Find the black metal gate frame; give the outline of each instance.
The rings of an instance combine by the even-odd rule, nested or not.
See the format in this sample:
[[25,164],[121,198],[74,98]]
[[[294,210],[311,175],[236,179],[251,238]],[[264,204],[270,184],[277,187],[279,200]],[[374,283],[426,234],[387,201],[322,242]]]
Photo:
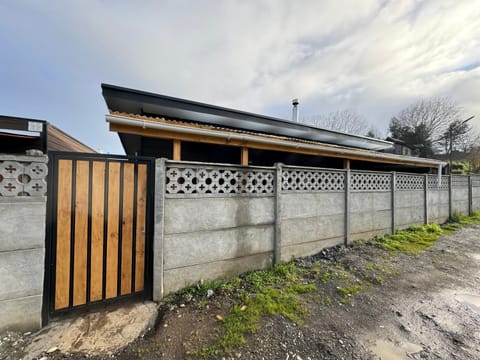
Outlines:
[[[51,317],[66,312],[70,312],[108,303],[113,303],[126,298],[142,298],[146,300],[152,299],[153,283],[153,247],[154,213],[153,209],[155,177],[155,159],[150,157],[139,157],[71,152],[61,152],[53,151],[48,153],[47,200],[45,249],[45,264],[44,287],[42,309],[42,326],[46,325]],[[110,161],[135,164],[135,175],[139,164],[147,164],[146,212],[144,284],[144,291],[134,293],[135,279],[132,283],[133,294],[120,295],[121,287],[117,286],[118,297],[110,299],[105,299],[106,255],[106,228],[108,220],[108,206],[104,199],[104,206],[106,210],[104,214],[103,269],[102,300],[90,302],[91,227],[92,165],[94,160],[102,160],[106,162],[105,183],[105,198],[108,193],[108,166]],[[56,196],[58,188],[58,160],[72,160],[72,210],[70,256],[70,284],[69,303],[72,304],[73,272],[74,241],[75,217],[74,207],[75,191],[75,181],[76,161],[81,160],[89,161],[89,183],[87,249],[87,298],[86,304],[59,310],[54,310],[55,287],[56,241],[56,226],[57,201]],[[119,217],[119,258],[121,258],[122,230],[122,212],[123,194],[120,192]],[[134,199],[137,199],[137,177],[135,177]],[[123,184],[123,166],[121,166],[120,181],[120,189]],[[136,228],[136,203],[134,209],[134,228]],[[135,262],[133,262],[132,277],[135,277]],[[118,275],[119,284],[122,278]],[[131,240],[135,243],[136,236]],[[117,267],[121,267],[120,260]]]

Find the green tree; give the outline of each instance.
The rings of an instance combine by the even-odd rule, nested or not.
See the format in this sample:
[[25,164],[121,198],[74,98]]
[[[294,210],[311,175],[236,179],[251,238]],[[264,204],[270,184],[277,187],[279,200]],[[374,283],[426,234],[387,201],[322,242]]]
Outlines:
[[405,142],[414,152],[416,154],[422,157],[430,157],[434,154],[434,150],[432,141],[428,131],[425,124],[418,124],[412,128],[408,126],[403,126],[397,122],[392,121],[390,125],[390,131],[393,137],[401,140]]
[[[422,157],[429,157],[445,148],[446,135],[449,136],[449,130],[451,125],[461,122],[461,109],[456,102],[447,97],[436,97],[426,100],[422,100],[408,106],[391,119],[389,129],[392,137],[402,140]],[[457,141],[462,137],[456,136],[453,141]]]

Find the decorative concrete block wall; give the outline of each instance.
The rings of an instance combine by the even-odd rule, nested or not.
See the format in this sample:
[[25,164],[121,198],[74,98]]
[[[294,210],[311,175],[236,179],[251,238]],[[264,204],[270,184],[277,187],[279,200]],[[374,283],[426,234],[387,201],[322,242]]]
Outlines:
[[223,278],[250,270],[267,268],[278,262],[319,253],[323,248],[394,232],[399,229],[431,222],[443,223],[454,213],[467,214],[480,207],[480,177],[458,177],[311,168],[278,165],[273,168],[243,167],[214,164],[187,163],[157,160],[156,187],[154,261],[154,299],[160,299],[163,295],[205,279]]
[[429,175],[428,180],[428,222],[442,223],[448,220],[450,214],[449,189],[449,183],[448,176],[441,176],[440,182],[438,176],[433,175]]
[[41,328],[41,315],[44,273],[45,239],[46,193],[47,158],[43,156],[22,156],[0,155],[0,305],[0,330],[12,329],[24,331]]
[[250,270],[270,267],[272,265],[273,251],[274,225],[273,170],[269,169],[208,166],[178,166],[174,165],[165,170],[165,184],[159,184],[164,190],[163,205],[164,213],[160,246],[157,238],[154,247],[162,246],[162,252],[155,252],[163,257],[163,275],[158,274],[159,266],[154,266],[157,272],[154,278],[162,278],[162,290],[159,283],[154,285],[154,295],[157,299],[163,293],[168,293],[205,279],[213,279],[237,274]]
[[296,257],[314,254],[323,248],[343,244],[345,237],[345,188],[346,172],[333,170],[327,171],[318,169],[283,166],[276,169],[278,174],[278,184],[276,188],[277,217],[276,222],[279,231],[277,233],[279,260],[286,261]]
[[424,175],[404,174],[397,173],[395,177],[395,228],[400,229],[407,228],[413,225],[421,225],[426,223],[425,216],[426,197],[425,186],[428,178]]

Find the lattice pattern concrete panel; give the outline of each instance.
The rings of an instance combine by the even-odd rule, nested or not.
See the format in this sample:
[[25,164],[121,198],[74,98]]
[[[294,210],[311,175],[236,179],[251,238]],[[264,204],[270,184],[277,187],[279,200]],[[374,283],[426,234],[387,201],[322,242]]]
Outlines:
[[345,187],[345,172],[321,170],[319,171],[311,170],[298,170],[294,169],[290,170],[284,169],[282,172],[282,191],[344,191]]
[[387,191],[391,189],[391,175],[389,174],[360,173],[356,172],[352,172],[350,182],[350,189],[353,191]]
[[6,197],[25,196],[45,196],[47,188],[46,179],[48,169],[46,164],[42,162],[30,162],[5,160],[4,161],[0,160],[0,196]]
[[396,177],[396,190],[423,190],[424,188],[424,177],[420,175],[401,174],[397,174]]
[[438,179],[438,175],[429,175],[427,181],[429,190],[430,189],[437,189],[448,190],[448,184],[449,180],[447,179],[450,178],[446,175],[442,175],[441,178],[440,185]]
[[274,191],[274,170],[246,169],[236,168],[198,167],[190,166],[186,167],[174,166],[169,166],[166,171],[166,193],[171,195],[180,194],[196,194],[211,195],[234,194],[260,194],[273,195]]
[[467,188],[468,186],[468,176],[452,176],[452,188]]

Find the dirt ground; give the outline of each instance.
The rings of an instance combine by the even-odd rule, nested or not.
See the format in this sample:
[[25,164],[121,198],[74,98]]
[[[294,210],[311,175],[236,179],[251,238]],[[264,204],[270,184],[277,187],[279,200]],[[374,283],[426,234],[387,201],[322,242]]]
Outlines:
[[[312,293],[302,294],[302,302],[308,310],[308,314],[301,325],[281,316],[264,317],[257,333],[246,335],[246,343],[229,353],[216,353],[211,357],[221,359],[386,359],[480,359],[480,225],[471,225],[452,234],[442,236],[435,245],[419,255],[396,254],[373,246],[363,244],[326,250],[316,256],[297,260],[298,265],[307,268],[316,264],[332,269],[334,276],[328,279],[311,278],[318,288]],[[55,351],[49,354],[42,352],[35,358],[56,359],[112,359],[174,359],[195,358],[194,351],[214,343],[221,332],[221,323],[216,316],[229,314],[236,299],[221,293],[215,293],[210,297],[179,297],[172,303],[163,304],[155,327],[145,335],[112,354],[101,354]],[[36,336],[10,333],[0,336],[0,359],[18,359]],[[350,284],[359,284],[357,294],[337,295],[347,279]]]

